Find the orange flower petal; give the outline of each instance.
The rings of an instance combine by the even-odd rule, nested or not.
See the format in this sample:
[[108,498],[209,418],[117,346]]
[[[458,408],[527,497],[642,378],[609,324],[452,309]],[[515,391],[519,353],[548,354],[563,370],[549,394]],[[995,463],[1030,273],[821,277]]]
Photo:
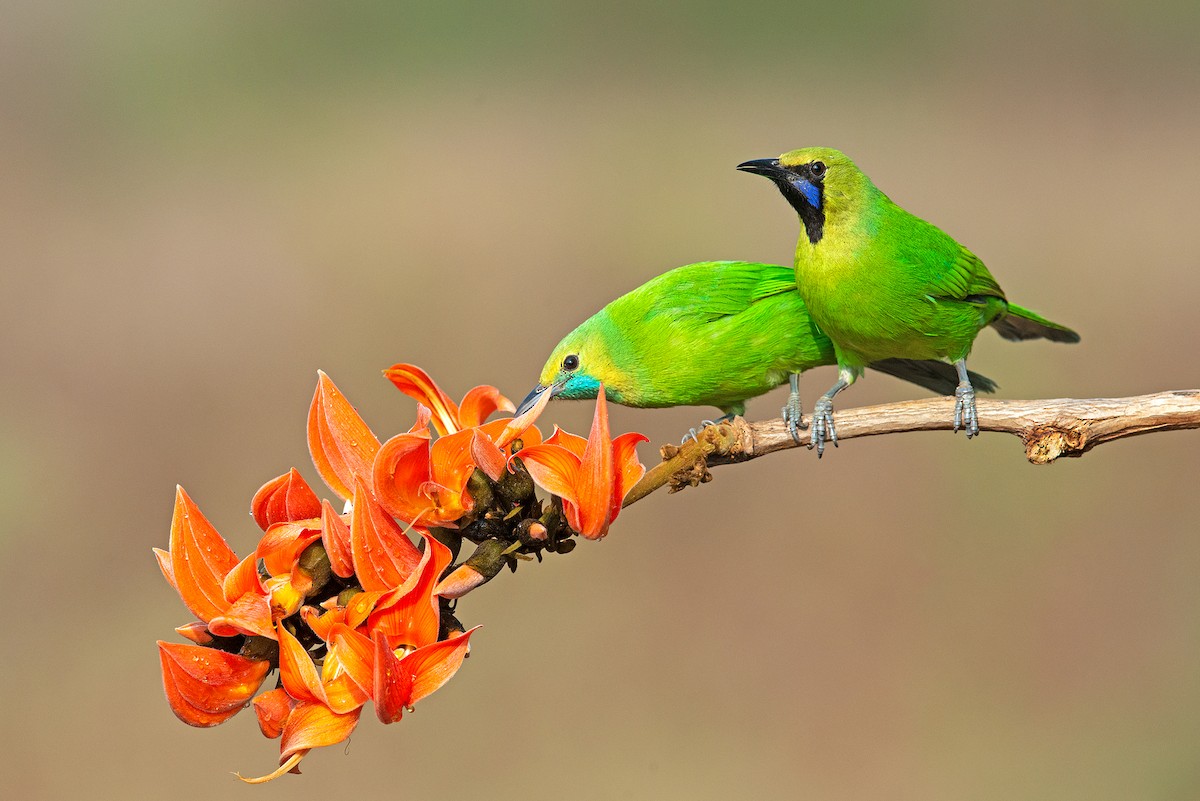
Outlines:
[[281,765],[296,755],[302,755],[313,748],[326,746],[338,743],[350,736],[358,721],[362,709],[357,709],[347,714],[337,714],[323,704],[311,702],[301,702],[292,710],[283,729],[281,745]]
[[215,649],[195,645],[170,643],[158,641],[165,693],[173,711],[181,720],[194,726],[207,727],[224,721],[242,709],[254,694],[270,669],[270,662],[266,660],[252,660]]
[[373,646],[370,639],[342,623],[335,623],[332,628],[329,649],[326,655],[322,671],[328,705],[336,712],[343,714],[362,705],[370,698],[373,684]]
[[474,470],[475,465],[472,460],[471,442],[479,432],[478,428],[458,432],[438,439],[430,447],[431,481],[449,489],[455,493],[461,493]]
[[279,644],[279,663],[280,677],[283,687],[292,698],[302,701],[326,702],[326,695],[320,674],[312,659],[297,638],[280,622],[276,628]]
[[649,438],[637,432],[629,432],[619,436],[612,441],[614,466],[617,472],[617,480],[611,510],[610,520],[615,520],[620,512],[622,502],[630,490],[645,475],[646,469],[637,456],[636,447],[639,443],[648,442]]
[[548,443],[523,449],[515,458],[520,458],[535,483],[551,494],[558,496],[567,502],[575,503],[580,470],[580,458],[561,446]]
[[384,375],[402,392],[428,408],[433,412],[432,422],[439,434],[445,435],[459,430],[459,408],[422,369],[414,365],[401,363],[393,366],[384,371]]
[[209,623],[209,630],[215,635],[221,637],[229,637],[241,634],[262,636],[274,639],[276,635],[272,621],[271,610],[266,597],[256,592],[247,592],[240,598],[224,613],[213,618]]
[[[533,424],[543,411],[551,398],[551,393],[547,391],[542,393],[537,402],[522,415],[507,421],[494,439],[499,448],[506,448],[517,438],[525,438],[526,432],[530,430],[537,431]],[[540,441],[540,431],[536,439]]]
[[472,461],[490,478],[494,481],[500,480],[506,470],[507,462],[504,452],[485,436],[477,430],[472,431],[471,447]]
[[328,501],[323,501],[321,514],[322,526],[321,538],[330,561],[332,571],[341,578],[348,578],[354,574],[350,534],[350,529]]
[[469,630],[448,638],[443,641],[431,644],[410,653],[400,660],[402,668],[413,674],[411,705],[430,695],[446,683],[457,672],[468,652],[468,642],[471,634],[481,627],[477,626]]
[[171,557],[169,551],[157,548],[153,548],[154,555],[164,577],[171,586],[179,592],[175,582],[171,565]]
[[251,513],[261,529],[266,530],[275,523],[307,519],[320,516],[320,502],[316,495],[296,469],[292,468],[289,472],[267,482],[255,494],[251,503]]
[[356,574],[363,590],[388,590],[400,585],[410,575],[420,562],[420,553],[392,518],[373,498],[363,483],[356,480],[353,510],[351,515],[350,536],[352,555]]
[[469,390],[463,398],[459,408],[458,420],[460,428],[472,428],[480,425],[493,413],[497,411],[513,412],[516,408],[512,401],[500,393],[498,389],[489,385],[480,385]]
[[379,502],[391,515],[410,522],[423,515],[431,505],[430,500],[419,493],[420,486],[430,480],[431,472],[430,454],[431,447],[429,431],[411,431],[391,438],[380,447],[373,468],[373,485],[375,496]]
[[251,554],[239,562],[225,577],[222,584],[222,593],[225,600],[231,604],[248,593],[253,592],[260,594],[265,594],[265,590],[259,577],[256,554]]
[[587,446],[587,439],[561,429],[556,426],[554,431],[550,438],[546,439],[546,444],[553,444],[564,448],[581,459]]
[[345,611],[331,604],[331,609],[320,615],[313,606],[304,606],[300,611],[302,619],[317,636],[328,643],[331,633],[332,625],[336,622],[345,622]]
[[356,476],[366,478],[371,475],[371,466],[379,449],[379,442],[361,417],[326,375],[319,371],[319,380],[310,409],[308,423],[308,437],[309,449],[316,467],[322,478],[334,492],[344,499],[351,498],[353,482]]
[[385,724],[397,722],[402,718],[404,710],[412,704],[412,672],[401,667],[401,661],[388,645],[386,636],[381,632],[374,632],[374,650],[373,698],[378,719]]
[[405,584],[384,595],[376,605],[368,620],[368,627],[373,635],[379,631],[387,637],[387,644],[393,648],[402,645],[419,647],[437,640],[440,623],[440,603],[433,590],[443,572],[453,559],[449,548],[430,536],[423,534],[425,550],[417,569]]
[[260,540],[255,553],[256,558],[262,560],[267,572],[272,576],[287,575],[291,573],[304,550],[322,536],[319,526],[320,516],[316,518],[301,521],[277,523],[269,527]]
[[192,622],[175,628],[175,631],[182,636],[198,645],[207,645],[215,640],[204,622]]
[[380,599],[391,591],[365,591],[356,594],[350,599],[345,609],[345,622],[351,629],[356,629],[366,621]]
[[292,708],[292,700],[283,688],[277,688],[260,694],[253,699],[253,705],[262,734],[270,739],[279,738]]
[[170,536],[171,576],[184,603],[197,618],[207,621],[225,611],[229,605],[224,596],[222,588],[223,580],[238,562],[236,555],[182,488],[178,486]]
[[524,447],[542,444],[542,439],[539,429],[529,423],[514,425],[514,419],[499,419],[478,426],[476,430],[493,442],[503,451],[516,439],[521,439]]
[[607,533],[611,512],[611,504],[615,483],[612,440],[609,435],[607,408],[604,387],[600,385],[592,427],[581,463],[577,488],[577,499],[580,509],[581,525],[580,534],[590,539],[599,539]]

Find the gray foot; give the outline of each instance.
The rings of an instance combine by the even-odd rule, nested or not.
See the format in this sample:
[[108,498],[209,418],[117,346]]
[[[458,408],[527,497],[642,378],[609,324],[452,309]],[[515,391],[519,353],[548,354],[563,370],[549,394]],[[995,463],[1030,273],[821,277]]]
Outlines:
[[957,432],[961,427],[965,429],[968,439],[976,436],[979,432],[977,416],[975,391],[969,382],[963,382],[957,388],[955,394],[956,399],[954,413],[954,431]]
[[833,406],[832,398],[822,396],[816,403],[814,407],[811,421],[810,448],[816,447],[819,459],[823,454],[825,442],[829,441],[837,448],[837,437],[832,415]]
[[781,409],[781,416],[792,438],[797,444],[801,444],[799,431],[808,427],[803,420],[800,394],[798,392],[794,392],[789,395],[787,402]]

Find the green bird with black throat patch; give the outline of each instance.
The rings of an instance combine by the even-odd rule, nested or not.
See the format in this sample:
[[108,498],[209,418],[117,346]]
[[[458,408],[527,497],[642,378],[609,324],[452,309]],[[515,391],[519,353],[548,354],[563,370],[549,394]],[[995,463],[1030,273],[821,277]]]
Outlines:
[[[605,306],[570,333],[553,349],[534,388],[516,411],[519,416],[547,393],[562,399],[594,399],[603,383],[608,400],[631,407],[715,406],[722,411],[725,420],[744,414],[746,401],[789,381],[798,400],[798,376],[802,371],[836,362],[833,344],[814,324],[798,291],[793,268],[749,262],[720,261],[692,264],[670,270]],[[958,386],[956,370],[944,362],[886,358],[866,366],[948,396]],[[972,376],[983,391],[992,391],[994,383],[982,376]]]
[[[1009,341],[1042,338],[1057,342],[1078,343],[1079,334],[1008,301],[1003,291],[979,258],[940,229],[894,204],[844,153],[828,148],[803,148],[774,158],[743,162],[738,169],[771,179],[799,216],[802,230],[796,247],[795,268],[798,289],[816,326],[832,341],[839,370],[838,380],[814,407],[809,443],[822,454],[826,440],[838,443],[832,416],[833,398],[862,375],[864,368],[883,359],[946,360],[954,364],[959,380],[955,391],[954,430],[964,427],[969,438],[979,433],[974,384],[965,366],[977,332],[989,325]],[[792,435],[799,440],[799,396],[791,398],[785,412]]]

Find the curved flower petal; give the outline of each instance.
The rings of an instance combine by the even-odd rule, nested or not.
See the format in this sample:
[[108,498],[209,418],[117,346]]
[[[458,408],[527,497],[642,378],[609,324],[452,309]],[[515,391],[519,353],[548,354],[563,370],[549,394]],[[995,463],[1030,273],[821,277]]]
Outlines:
[[178,592],[178,588],[173,575],[173,570],[171,566],[171,557],[169,551],[157,548],[153,548],[152,550],[156,558],[156,560],[164,577],[170,585]]
[[[543,411],[550,400],[551,392],[542,392],[537,402],[523,414],[506,421],[493,421],[504,424],[502,428],[498,430],[494,440],[498,446],[503,449],[508,447],[512,442],[519,438],[526,438],[528,431],[537,431],[533,424]],[[536,440],[540,442],[540,432],[537,432]]]
[[247,592],[233,604],[226,612],[213,618],[209,623],[209,630],[215,635],[221,637],[229,637],[241,634],[262,636],[274,639],[276,635],[272,621],[271,610],[266,596],[255,592]]
[[374,648],[373,699],[378,719],[385,724],[397,722],[402,718],[404,710],[411,705],[412,691],[412,673],[401,668],[399,658],[389,646],[385,635],[377,630],[373,637]]
[[394,651],[387,646],[385,637],[377,632],[374,641],[375,650],[374,695],[377,715],[383,723],[392,723],[401,719],[404,710],[443,686],[459,669],[468,651],[468,642],[471,635],[479,626],[468,631],[459,633],[443,641],[429,644],[398,658]]
[[459,408],[458,420],[460,428],[470,428],[479,426],[492,414],[497,411],[513,412],[516,408],[512,401],[500,393],[497,388],[489,385],[480,385],[469,390],[463,398]]
[[258,572],[257,559],[256,554],[251,554],[239,562],[225,577],[222,584],[222,594],[226,601],[231,604],[239,599],[247,593],[254,592],[265,595],[265,590]]
[[349,527],[328,501],[323,501],[321,509],[321,536],[323,544],[329,558],[332,571],[341,578],[348,578],[353,575],[354,571]]
[[380,446],[378,440],[367,425],[325,373],[318,371],[319,380],[310,409],[308,423],[308,437],[309,449],[316,467],[322,478],[334,492],[344,499],[350,499],[355,475],[365,478],[371,475],[371,467]]
[[477,430],[472,430],[471,449],[472,461],[490,478],[494,481],[499,481],[505,471],[507,464],[507,460],[503,451],[493,442]]
[[421,554],[396,523],[374,499],[361,481],[356,480],[353,510],[351,514],[350,537],[353,562],[360,585],[365,590],[389,590],[402,584],[420,562]]
[[320,517],[316,518],[293,522],[276,523],[269,527],[261,538],[255,552],[255,558],[261,560],[267,572],[272,576],[290,575],[304,550],[321,537],[321,531],[319,527]]
[[289,472],[267,482],[255,494],[251,503],[251,514],[261,529],[266,530],[275,523],[314,518],[320,516],[320,502],[316,495],[296,469],[292,468]]
[[576,435],[561,429],[556,426],[554,431],[550,438],[546,439],[546,444],[553,444],[564,448],[578,457],[582,459],[585,450],[588,442],[587,438]]
[[593,422],[581,463],[579,476],[578,495],[582,527],[578,533],[590,539],[598,539],[606,534],[611,518],[611,504],[615,483],[612,440],[609,435],[607,408],[604,386],[600,385]]
[[373,684],[373,646],[370,639],[342,623],[336,623],[332,626],[329,648],[324,661],[322,672],[328,706],[336,712],[343,714],[362,705],[370,698]]
[[182,636],[198,645],[207,645],[215,639],[204,622],[192,622],[175,628],[175,631]]
[[431,506],[429,499],[420,494],[420,486],[431,479],[430,450],[431,446],[429,431],[412,431],[392,437],[381,446],[374,463],[372,476],[374,493],[380,504],[392,515],[406,521],[413,521],[425,514]]
[[345,714],[337,714],[322,704],[310,702],[302,702],[293,709],[284,727],[281,745],[281,763],[286,762],[292,756],[312,749],[338,743],[350,736],[358,721],[361,709]]
[[349,737],[358,721],[362,709],[341,716],[322,704],[313,702],[300,702],[292,709],[283,727],[281,746],[280,768],[265,776],[248,779],[238,775],[241,780],[250,784],[258,784],[270,781],[287,772],[299,773],[298,765],[311,748],[335,744]]
[[416,650],[401,659],[401,667],[413,674],[411,705],[430,695],[446,683],[458,670],[467,654],[469,637],[481,626],[476,626],[469,630]]
[[253,699],[253,705],[259,724],[260,730],[264,736],[270,739],[278,738],[281,734],[284,726],[292,708],[292,700],[284,688],[277,688],[260,694]]
[[452,560],[450,549],[434,538],[423,533],[425,548],[420,564],[407,582],[382,596],[368,619],[368,627],[372,634],[381,633],[385,635],[388,646],[392,648],[403,645],[416,648],[437,640],[440,623],[440,601],[433,591],[441,575]]
[[179,718],[190,725],[201,727],[217,725],[240,711],[254,694],[270,669],[270,662],[266,660],[252,660],[212,648],[158,641],[165,693],[172,709]]
[[526,448],[520,451],[514,458],[519,458],[534,481],[545,490],[571,503],[576,501],[580,469],[580,458],[561,446],[548,443]]
[[279,661],[280,679],[284,688],[291,697],[299,701],[327,702],[320,674],[312,659],[297,638],[280,622],[276,625],[279,644]]
[[171,575],[177,590],[188,609],[200,619],[207,622],[228,608],[230,603],[225,599],[222,586],[224,578],[239,563],[236,555],[182,488],[178,486],[170,536]]
[[344,622],[345,616],[345,610],[330,604],[330,609],[323,613],[318,613],[315,607],[305,605],[300,611],[301,618],[318,637],[327,642],[331,635],[332,625],[336,622]]
[[459,425],[459,408],[440,388],[425,371],[415,365],[399,363],[384,371],[384,375],[402,392],[431,410],[433,414],[432,421],[439,434],[444,435],[458,431],[463,426]]
[[629,432],[619,436],[612,441],[614,466],[617,472],[617,479],[611,514],[611,521],[616,519],[624,499],[631,489],[645,475],[646,469],[637,456],[636,447],[639,443],[648,442],[649,438],[637,432]]

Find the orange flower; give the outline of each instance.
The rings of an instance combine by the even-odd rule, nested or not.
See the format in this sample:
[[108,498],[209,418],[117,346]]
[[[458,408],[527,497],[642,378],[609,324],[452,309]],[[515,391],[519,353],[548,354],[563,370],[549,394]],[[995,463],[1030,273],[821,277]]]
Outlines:
[[414,365],[400,363],[385,370],[384,374],[398,389],[432,411],[432,422],[439,434],[444,436],[465,429],[479,426],[495,411],[514,411],[514,405],[493,386],[485,385],[476,386],[467,392],[459,405],[455,404],[424,371]]
[[[169,550],[153,549],[165,578],[174,587],[189,610],[205,623],[208,631],[218,636],[257,635],[273,637],[270,612],[266,594],[258,580],[253,558],[239,563],[236,555],[183,489],[178,486],[172,522]],[[189,627],[190,640],[203,636],[194,627]]]
[[270,668],[269,660],[254,660],[215,649],[195,645],[170,643],[158,641],[164,688],[171,710],[184,722],[196,727],[209,727],[219,724],[243,709],[257,690]]
[[600,386],[591,433],[586,440],[556,428],[555,433],[543,444],[524,448],[518,455],[535,482],[544,489],[561,498],[569,525],[581,535],[590,539],[598,539],[605,536],[611,523],[617,518],[625,495],[646,471],[636,456],[636,445],[649,439],[634,431],[610,440],[604,388]]
[[277,624],[280,677],[286,696],[295,702],[289,711],[283,707],[283,699],[261,696],[255,702],[262,730],[268,736],[282,730],[280,767],[270,775],[248,781],[265,781],[294,769],[310,748],[333,744],[350,735],[367,700],[374,700],[378,717],[386,724],[400,719],[404,710],[440,687],[454,675],[464,659],[471,631],[461,632],[439,642],[440,607],[433,585],[452,559],[448,548],[422,531],[426,548],[417,567],[404,583],[387,591],[365,591],[354,596],[346,608],[329,602],[325,614],[318,616],[312,607],[305,607],[302,617],[312,631],[328,644],[320,669],[299,640],[281,623]]
[[315,518],[321,516],[321,503],[316,495],[296,469],[292,468],[289,472],[266,483],[255,494],[251,503],[251,513],[260,528],[266,531],[273,523],[294,521]]
[[[294,771],[310,749],[343,741],[354,729],[368,700],[374,702],[377,716],[386,724],[400,720],[405,710],[446,683],[464,662],[471,633],[451,618],[443,620],[444,601],[436,591],[453,558],[450,550],[421,526],[460,526],[470,521],[475,502],[467,488],[476,468],[502,482],[517,438],[529,449],[542,445],[541,433],[531,425],[550,396],[515,418],[483,422],[496,411],[512,411],[512,404],[493,387],[475,387],[456,406],[419,367],[400,364],[385,373],[397,387],[421,401],[414,428],[382,444],[329,378],[321,372],[308,416],[308,443],[317,471],[336,495],[353,503],[344,515],[318,496],[295,469],[264,484],[254,495],[250,513],[263,532],[253,553],[241,561],[181,487],[177,492],[168,550],[154,549],[161,571],[198,620],[175,629],[189,644],[159,643],[164,690],[175,715],[195,726],[213,726],[253,703],[263,736],[281,739],[280,768],[255,783]],[[607,440],[606,421],[600,451],[617,471],[618,493],[634,443]],[[559,432],[549,446],[594,462],[592,443]],[[542,513],[528,483],[518,483],[523,503],[512,503],[511,525],[524,524],[514,513]],[[273,664],[280,670],[280,686],[254,696]],[[592,531],[589,508],[569,512],[575,524]],[[425,542],[420,550],[408,536],[414,530]],[[589,484],[571,503],[593,494]],[[512,492],[512,481],[499,488]]]
[[369,481],[372,463],[379,448],[379,442],[371,430],[325,373],[318,370],[318,385],[311,404],[308,421],[308,440],[310,452],[318,472],[329,487],[345,501],[352,497],[355,477]]
[[507,458],[504,450],[520,436],[527,445],[541,443],[540,432],[532,426],[533,413],[517,418],[496,420],[473,428],[456,431],[433,441],[428,428],[431,411],[419,404],[417,421],[410,431],[398,435],[385,442],[377,454],[374,465],[374,490],[376,498],[393,515],[405,521],[419,521],[429,525],[451,527],[473,509],[474,502],[467,490],[467,484],[477,465],[497,479]]

